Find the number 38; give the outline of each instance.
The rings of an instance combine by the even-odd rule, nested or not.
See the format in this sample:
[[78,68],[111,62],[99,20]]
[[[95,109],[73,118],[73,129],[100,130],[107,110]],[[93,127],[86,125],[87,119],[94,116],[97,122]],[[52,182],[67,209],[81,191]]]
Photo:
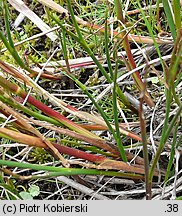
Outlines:
[[170,212],[178,212],[178,204],[167,204],[168,209],[165,211]]

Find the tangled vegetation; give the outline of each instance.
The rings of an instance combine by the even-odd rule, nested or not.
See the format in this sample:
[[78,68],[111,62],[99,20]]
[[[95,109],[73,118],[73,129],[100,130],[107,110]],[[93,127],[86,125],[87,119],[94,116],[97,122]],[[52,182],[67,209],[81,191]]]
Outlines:
[[77,0],[69,1],[36,0],[23,2],[15,0],[3,0],[0,4],[1,27],[0,36],[0,140],[0,164],[1,168],[0,183],[1,199],[70,199],[181,199],[181,180],[182,105],[181,101],[182,95],[182,53],[181,0],[175,0],[171,2],[163,0],[135,1],[106,0],[100,1]]

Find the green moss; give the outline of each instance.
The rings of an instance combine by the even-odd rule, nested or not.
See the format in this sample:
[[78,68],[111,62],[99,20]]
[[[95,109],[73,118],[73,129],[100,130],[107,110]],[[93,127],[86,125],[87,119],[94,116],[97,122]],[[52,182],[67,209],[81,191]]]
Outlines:
[[32,161],[36,163],[41,164],[45,163],[50,162],[53,160],[53,157],[45,150],[41,148],[37,148],[39,147],[36,148],[32,148],[34,149],[30,152],[29,157],[29,161]]

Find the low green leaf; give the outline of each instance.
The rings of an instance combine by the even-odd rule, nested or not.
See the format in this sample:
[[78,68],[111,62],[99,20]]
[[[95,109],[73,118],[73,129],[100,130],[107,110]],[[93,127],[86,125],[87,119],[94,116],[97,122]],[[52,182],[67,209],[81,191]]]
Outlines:
[[24,192],[20,192],[19,194],[23,200],[33,200],[33,198],[30,193],[23,191]]
[[31,185],[29,189],[28,190],[31,196],[34,197],[39,195],[40,193],[40,188],[39,187],[35,185]]
[[158,77],[153,77],[151,81],[153,84],[157,84],[159,81]]

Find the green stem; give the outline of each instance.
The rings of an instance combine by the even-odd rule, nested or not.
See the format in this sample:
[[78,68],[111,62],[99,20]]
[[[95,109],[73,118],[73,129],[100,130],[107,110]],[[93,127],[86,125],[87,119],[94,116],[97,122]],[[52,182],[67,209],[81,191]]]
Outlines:
[[[164,9],[166,14],[170,30],[171,30],[171,31],[172,36],[175,42],[176,39],[176,31],[173,17],[169,1],[165,0],[162,0]],[[176,16],[179,16],[180,12],[179,14]]]
[[117,73],[118,67],[118,63],[116,60],[116,64],[115,71],[113,79],[114,79],[113,94],[112,93],[113,97],[113,104],[114,120],[116,132],[116,142],[121,155],[122,160],[125,162],[127,162],[127,158],[125,152],[122,142],[120,133],[119,128],[118,116],[117,101],[116,85]]
[[[169,125],[168,127],[168,123],[167,125],[169,119],[169,115],[170,107],[171,106],[167,105],[166,116],[163,129],[161,138],[160,143],[155,156],[154,159],[154,160],[151,167],[149,175],[149,181],[151,185],[153,177],[154,170],[159,159],[161,153],[163,149],[168,137],[169,137],[170,133],[176,122],[179,117],[180,117],[182,109],[182,103],[178,110],[174,117],[173,118],[170,124]],[[169,98],[170,97],[168,102],[171,101],[171,97],[169,94]]]
[[173,4],[174,18],[176,27],[176,31],[178,31],[181,27],[181,9],[180,0],[173,0],[173,2],[172,0]]
[[111,171],[105,171],[92,169],[88,169],[70,168],[63,168],[51,166],[47,166],[34,164],[24,163],[10,161],[4,160],[0,160],[0,165],[3,166],[16,167],[26,169],[38,170],[43,171],[47,171],[52,173],[52,176],[63,176],[82,175],[102,175],[113,176],[131,178],[135,179],[139,178],[138,179],[142,178],[142,175],[134,174],[123,173]]
[[176,147],[177,133],[179,125],[179,120],[176,126],[173,135],[174,133],[173,138],[173,140],[170,154],[170,158],[168,164],[165,177],[164,181],[165,183],[166,184],[169,177],[170,173],[174,158],[175,154],[175,150],[177,146]]
[[142,138],[143,152],[144,159],[145,173],[145,177],[146,193],[146,198],[147,200],[151,200],[151,188],[149,182],[149,163],[148,152],[147,143],[148,145],[147,138],[146,129],[146,125],[143,112],[143,98],[141,98],[140,101],[139,117],[140,121],[141,133]]

